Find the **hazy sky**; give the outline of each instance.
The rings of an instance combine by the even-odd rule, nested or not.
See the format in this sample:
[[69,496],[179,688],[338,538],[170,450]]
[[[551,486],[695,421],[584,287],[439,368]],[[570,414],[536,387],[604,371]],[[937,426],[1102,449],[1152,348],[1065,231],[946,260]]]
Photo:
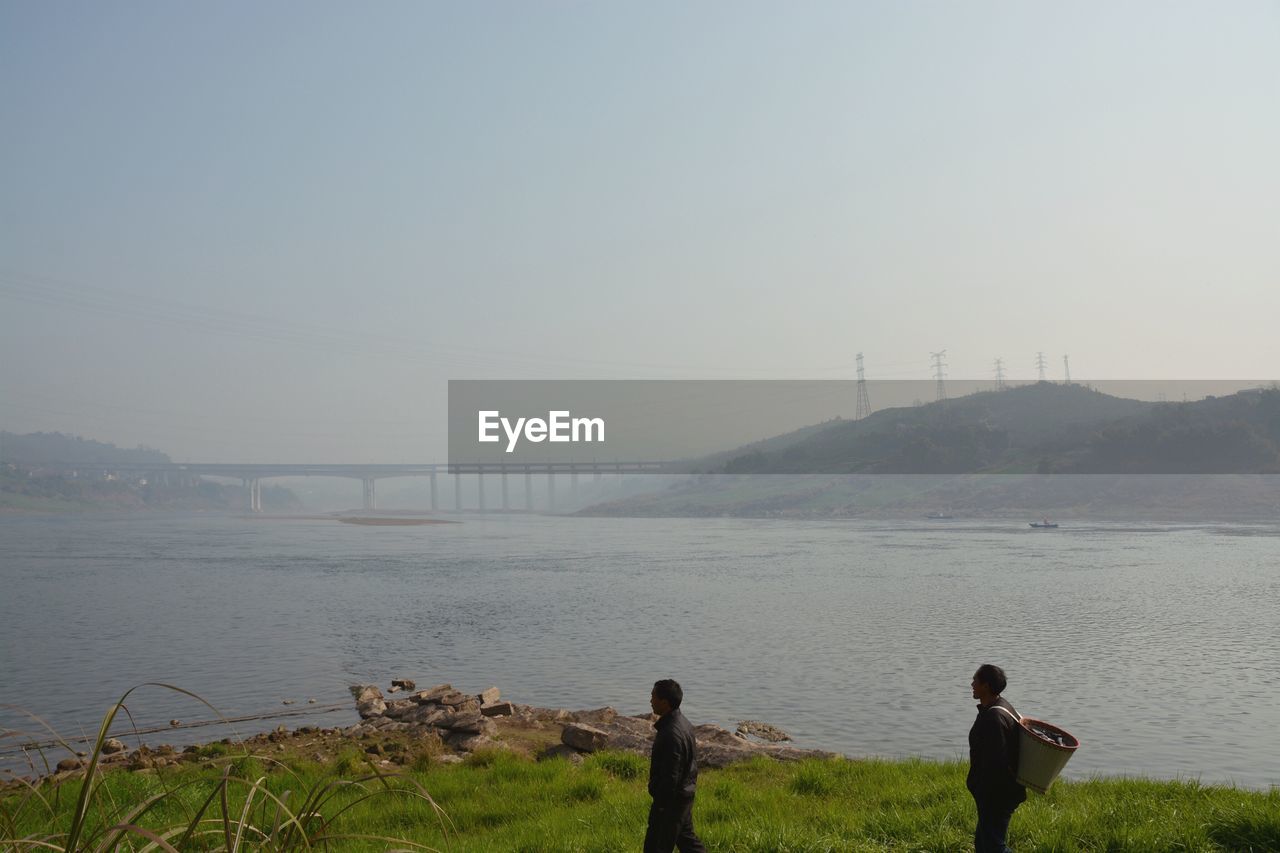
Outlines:
[[1280,361],[1280,3],[1262,3],[590,3],[1,3],[0,38],[0,428],[61,430],[131,446],[143,442],[190,461],[421,461],[442,455],[447,378],[847,378],[860,350],[870,378],[929,378],[929,352],[947,348],[950,377],[986,378],[1000,355],[1010,376],[1032,377],[1042,350],[1056,379],[1069,352],[1073,378],[1275,378]]

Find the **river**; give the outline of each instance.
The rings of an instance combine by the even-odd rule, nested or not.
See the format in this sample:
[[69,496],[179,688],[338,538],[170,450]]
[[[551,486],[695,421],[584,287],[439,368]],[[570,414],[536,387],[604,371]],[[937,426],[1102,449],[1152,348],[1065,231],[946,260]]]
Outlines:
[[[512,700],[542,705],[645,711],[652,681],[673,676],[685,685],[685,711],[696,722],[768,721],[789,731],[800,745],[862,755],[963,758],[974,710],[968,682],[979,663],[996,662],[1010,674],[1006,696],[1021,712],[1057,723],[1083,741],[1065,776],[1134,774],[1264,787],[1280,782],[1280,526],[1076,522],[1045,532],[1015,521],[775,521],[462,515],[460,524],[372,528],[329,521],[156,514],[0,515],[0,701],[32,710],[65,736],[93,731],[109,704],[131,685],[158,680],[194,690],[228,716],[347,703],[346,684],[408,676],[424,686],[444,681],[474,692],[495,684]],[[139,727],[212,716],[192,699],[148,687],[129,702]],[[225,731],[200,729],[149,736],[151,743],[220,737]],[[13,710],[0,710],[0,725],[34,732],[37,726]],[[331,726],[355,719],[346,704],[341,711],[313,716]],[[277,724],[271,721],[240,724],[242,735]]]

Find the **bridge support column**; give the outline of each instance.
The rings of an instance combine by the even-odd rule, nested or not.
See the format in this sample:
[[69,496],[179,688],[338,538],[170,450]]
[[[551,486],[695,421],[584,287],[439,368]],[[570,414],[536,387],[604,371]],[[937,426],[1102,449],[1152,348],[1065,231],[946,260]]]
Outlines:
[[455,511],[462,511],[462,481],[460,473],[454,473],[455,497]]
[[433,472],[429,476],[430,482],[430,488],[431,500],[430,507],[432,511],[438,510],[438,491],[437,474]]
[[531,474],[527,466],[524,473],[525,511],[532,511],[534,507],[533,505],[532,478]]
[[576,506],[579,500],[579,475],[576,467],[571,465],[571,502]]
[[505,512],[510,509],[509,501],[508,480],[508,473],[504,465],[501,472],[501,509]]
[[363,480],[363,509],[370,510],[376,509],[376,501],[375,478],[366,476]]
[[483,472],[478,472],[477,475],[478,493],[479,509],[482,513],[486,511],[486,506],[484,486],[484,476]]
[[548,511],[555,514],[557,507],[555,481],[555,473],[552,471],[548,471],[547,478],[548,500]]
[[259,478],[253,478],[248,481],[249,495],[249,501],[250,505],[249,510],[252,513],[259,513],[262,511],[261,494],[261,483]]

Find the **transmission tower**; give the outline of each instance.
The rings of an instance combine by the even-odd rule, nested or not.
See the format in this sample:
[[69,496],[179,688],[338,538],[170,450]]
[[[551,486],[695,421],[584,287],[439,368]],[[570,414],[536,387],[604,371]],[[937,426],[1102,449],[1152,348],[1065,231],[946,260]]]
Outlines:
[[994,367],[996,382],[996,390],[1003,390],[1005,386],[1004,379],[1003,358],[996,358],[994,362]]
[[860,420],[869,415],[871,411],[864,372],[863,359],[863,353],[859,352],[856,356],[857,374],[857,398],[855,420]]
[[1037,365],[1039,377],[1039,381],[1043,382],[1046,381],[1046,373],[1047,363],[1043,352],[1037,352]]
[[935,373],[936,385],[936,399],[940,402],[946,399],[943,367],[946,366],[942,360],[946,353],[945,349],[939,352],[931,353],[931,357]]
[[1064,354],[1063,358],[1065,378],[1065,384],[1069,385],[1071,384],[1071,380],[1069,364],[1069,356]]

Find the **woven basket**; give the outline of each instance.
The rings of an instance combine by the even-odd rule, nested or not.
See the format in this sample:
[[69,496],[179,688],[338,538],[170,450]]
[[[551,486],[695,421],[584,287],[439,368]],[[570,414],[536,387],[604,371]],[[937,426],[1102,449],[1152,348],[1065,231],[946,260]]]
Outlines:
[[[1019,756],[1017,782],[1042,794],[1046,793],[1080,744],[1078,739],[1059,727],[1041,720],[1023,716],[1019,722]],[[1030,726],[1059,735],[1065,743],[1061,744],[1048,741],[1032,732]]]

